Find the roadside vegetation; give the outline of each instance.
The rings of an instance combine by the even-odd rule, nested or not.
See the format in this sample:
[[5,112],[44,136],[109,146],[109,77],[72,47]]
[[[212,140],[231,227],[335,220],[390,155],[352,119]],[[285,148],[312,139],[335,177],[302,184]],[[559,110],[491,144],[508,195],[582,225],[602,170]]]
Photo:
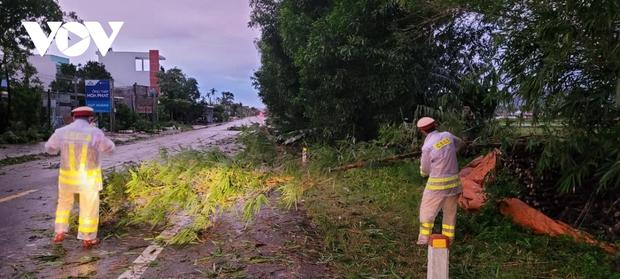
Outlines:
[[[237,155],[229,155],[213,150],[209,151],[187,150],[175,155],[163,151],[161,160],[134,167],[123,173],[114,173],[109,176],[103,193],[102,220],[105,230],[115,226],[115,231],[130,226],[150,226],[160,228],[171,225],[166,221],[173,215],[183,212],[194,218],[190,225],[176,235],[168,244],[191,244],[209,240],[208,233],[212,220],[226,210],[238,211],[240,219],[250,222],[262,206],[279,206],[269,203],[269,197],[276,193],[281,207],[293,210],[303,207],[308,217],[314,224],[323,244],[320,261],[328,263],[333,273],[345,278],[424,278],[426,268],[426,247],[415,246],[418,224],[418,209],[424,182],[419,175],[418,160],[409,160],[354,169],[343,172],[329,172],[330,168],[361,160],[380,158],[398,153],[412,144],[411,137],[396,127],[383,129],[386,137],[370,142],[341,142],[336,145],[312,144],[308,146],[310,155],[308,164],[302,166],[298,147],[278,145],[269,128],[256,126],[244,129],[239,139],[244,148]],[[506,168],[498,167],[496,181],[488,185],[490,200],[485,208],[476,215],[459,211],[457,226],[457,240],[451,249],[450,274],[456,278],[620,278],[618,255],[609,255],[597,248],[575,242],[570,239],[538,236],[513,224],[497,210],[495,202],[503,197],[516,197],[527,188],[511,175]],[[468,162],[470,158],[462,158],[462,164]],[[386,147],[388,141],[393,147]]]
[[[312,155],[308,167],[299,169],[298,175],[323,181],[305,191],[304,204],[310,217],[319,227],[324,239],[325,248],[323,257],[332,261],[337,274],[352,278],[372,278],[385,277],[408,278],[425,278],[426,249],[415,246],[418,225],[418,212],[424,181],[419,175],[419,164],[418,160],[397,162],[393,164],[354,169],[341,173],[326,173],[326,168],[361,160],[380,158],[391,154],[384,147],[385,139],[381,138],[373,142],[340,144],[338,148],[321,145],[310,147]],[[534,235],[530,232],[513,224],[499,213],[496,202],[505,197],[519,197],[529,189],[514,176],[512,172],[499,163],[495,181],[486,186],[489,192],[489,202],[479,214],[470,214],[459,210],[455,245],[451,249],[450,267],[451,275],[456,278],[620,278],[619,255],[610,255],[597,248],[578,243],[566,238],[554,238]],[[472,155],[461,158],[461,165],[473,159]],[[410,140],[398,143],[401,147],[411,145]],[[599,232],[598,238],[609,239],[607,234]],[[392,152],[399,153],[398,148],[389,148]],[[491,148],[476,151],[481,154]]]
[[268,201],[266,195],[276,188],[290,179],[268,169],[259,167],[263,162],[275,159],[275,148],[271,154],[266,152],[265,147],[274,148],[273,146],[263,146],[256,140],[255,132],[248,131],[240,138],[247,143],[245,151],[236,156],[225,154],[217,149],[209,150],[179,150],[173,155],[167,150],[161,150],[160,160],[146,162],[136,166],[130,166],[126,170],[109,174],[106,181],[106,186],[102,194],[102,222],[105,226],[120,229],[135,225],[147,225],[155,229],[171,225],[171,218],[177,215],[191,216],[192,221],[171,239],[167,240],[166,244],[186,244],[195,243],[200,240],[200,236],[211,226],[213,220],[225,210],[234,209],[242,204],[241,217],[248,222]]
[[43,155],[37,154],[31,154],[27,155],[12,157],[8,157],[1,159],[0,160],[0,167],[11,165],[19,164],[23,163],[40,159],[44,156]]
[[[260,27],[261,37],[257,44],[261,53],[261,67],[254,74],[255,85],[269,112],[269,123],[284,142],[309,145],[315,158],[335,156],[363,155],[365,153],[342,143],[374,149],[374,142],[395,149],[394,154],[404,154],[408,148],[418,146],[411,126],[422,116],[431,116],[441,124],[441,129],[449,131],[469,142],[466,156],[478,156],[490,147],[502,147],[504,175],[521,187],[514,195],[550,217],[591,233],[604,241],[617,242],[620,236],[620,93],[620,41],[618,37],[620,10],[618,1],[577,2],[573,1],[458,1],[396,1],[386,0],[370,1],[338,0],[332,1],[252,0],[251,26]],[[552,275],[539,273],[543,277],[606,277],[601,275],[568,271],[557,262],[540,260],[544,270],[561,270]],[[539,246],[526,246],[536,242],[525,235],[511,234],[516,242],[528,240],[522,250],[506,250],[518,256],[525,252],[542,259]],[[352,180],[342,183],[346,189],[375,177],[367,177],[353,170]],[[389,143],[401,136],[405,138],[413,135],[412,142],[400,146]],[[572,248],[553,247],[557,253],[573,254]],[[538,270],[531,266],[520,271],[530,275]],[[489,242],[504,239],[501,230],[496,238],[489,238]],[[367,190],[351,190],[347,198]],[[484,225],[476,233],[489,235]],[[392,174],[381,178],[383,182],[399,175]],[[500,272],[497,277],[510,276],[511,272]],[[471,257],[483,255],[473,248]],[[358,177],[365,177],[365,181],[353,181]],[[505,226],[496,220],[490,224]],[[507,264],[497,270],[512,268]],[[495,258],[502,252],[487,256]]]

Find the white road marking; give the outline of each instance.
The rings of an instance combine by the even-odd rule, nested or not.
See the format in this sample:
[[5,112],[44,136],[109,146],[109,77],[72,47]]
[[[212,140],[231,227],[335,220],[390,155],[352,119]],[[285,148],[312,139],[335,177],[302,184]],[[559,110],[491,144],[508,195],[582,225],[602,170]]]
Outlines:
[[0,198],[0,203],[6,202],[23,196],[39,191],[38,189],[31,189],[33,190],[29,190],[25,191],[15,194],[2,198]]
[[[153,241],[151,245],[146,248],[143,252],[133,263],[129,270],[126,271],[117,278],[120,279],[137,279],[141,278],[144,273],[148,268],[149,264],[155,260],[159,254],[163,251],[164,247],[155,241]],[[170,239],[191,221],[190,217],[186,215],[179,215],[172,218],[174,226],[167,229],[162,232],[157,238],[166,241]]]

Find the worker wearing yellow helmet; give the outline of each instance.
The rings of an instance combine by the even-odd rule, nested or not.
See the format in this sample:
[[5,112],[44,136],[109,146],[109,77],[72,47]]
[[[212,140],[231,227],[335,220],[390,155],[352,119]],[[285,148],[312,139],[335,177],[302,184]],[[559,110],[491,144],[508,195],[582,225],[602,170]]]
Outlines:
[[116,147],[110,139],[106,138],[103,132],[90,124],[95,113],[91,107],[83,106],[72,110],[73,122],[67,126],[57,129],[45,145],[46,152],[53,155],[60,153],[60,166],[58,184],[58,201],[55,220],[55,232],[54,243],[61,243],[69,229],[69,219],[74,200],[74,194],[79,194],[79,224],[77,237],[82,240],[83,247],[89,248],[99,243],[97,236],[99,217],[99,192],[102,188],[102,175],[100,159],[100,154],[111,154]]
[[436,129],[436,124],[435,120],[429,117],[422,117],[417,123],[418,128],[425,137],[424,143],[422,147],[422,152],[420,166],[420,172],[423,177],[429,177],[424,190],[420,208],[420,226],[417,244],[422,245],[427,245],[434,226],[434,221],[440,209],[443,213],[442,226],[442,234],[448,237],[452,240],[454,238],[458,198],[462,191],[459,175],[457,158],[456,154],[464,142],[461,139],[448,132],[441,132]]

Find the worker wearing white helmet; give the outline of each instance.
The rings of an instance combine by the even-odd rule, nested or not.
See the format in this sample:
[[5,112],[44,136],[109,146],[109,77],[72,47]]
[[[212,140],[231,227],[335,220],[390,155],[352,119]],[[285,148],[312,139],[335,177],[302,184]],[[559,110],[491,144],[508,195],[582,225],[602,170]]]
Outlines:
[[74,200],[74,194],[79,194],[79,224],[77,237],[82,240],[83,247],[88,248],[99,243],[97,236],[99,217],[99,192],[102,188],[102,174],[100,160],[100,153],[111,154],[115,147],[114,143],[106,137],[101,130],[90,125],[94,112],[92,108],[84,106],[72,110],[73,123],[56,130],[45,145],[45,150],[50,154],[60,154],[60,166],[58,184],[58,201],[55,222],[55,232],[54,243],[61,243],[69,229],[69,219]]
[[454,237],[458,197],[462,190],[460,179],[458,173],[458,165],[456,153],[463,143],[461,139],[448,132],[440,132],[436,130],[436,124],[435,120],[429,117],[422,117],[417,123],[417,127],[426,137],[423,145],[420,166],[420,172],[423,177],[429,177],[424,191],[420,207],[420,229],[417,244],[422,245],[427,245],[433,230],[434,221],[440,209],[443,213],[442,223],[442,234],[448,237],[452,240]]

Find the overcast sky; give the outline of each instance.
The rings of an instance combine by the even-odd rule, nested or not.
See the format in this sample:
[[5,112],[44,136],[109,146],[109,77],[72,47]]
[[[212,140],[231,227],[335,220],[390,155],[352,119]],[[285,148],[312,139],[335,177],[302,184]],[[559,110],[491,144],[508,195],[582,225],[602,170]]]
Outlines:
[[[99,21],[109,35],[112,31],[107,24],[108,21],[123,21],[124,25],[112,46],[114,51],[137,51],[146,52],[150,49],[159,49],[161,55],[167,59],[160,64],[166,68],[178,67],[188,75],[197,79],[202,93],[206,93],[211,88],[215,88],[219,91],[230,91],[234,93],[236,100],[252,106],[263,107],[251,82],[250,78],[259,67],[260,61],[259,55],[254,43],[259,34],[258,30],[248,28],[250,8],[247,0],[190,0],[162,1],[145,0],[141,1],[129,0],[99,0],[95,1],[73,0],[58,0],[63,11],[75,11],[83,21]],[[95,54],[96,48],[91,41],[90,50],[82,56],[70,60],[75,64],[97,59]],[[54,43],[49,53],[58,54]]]

